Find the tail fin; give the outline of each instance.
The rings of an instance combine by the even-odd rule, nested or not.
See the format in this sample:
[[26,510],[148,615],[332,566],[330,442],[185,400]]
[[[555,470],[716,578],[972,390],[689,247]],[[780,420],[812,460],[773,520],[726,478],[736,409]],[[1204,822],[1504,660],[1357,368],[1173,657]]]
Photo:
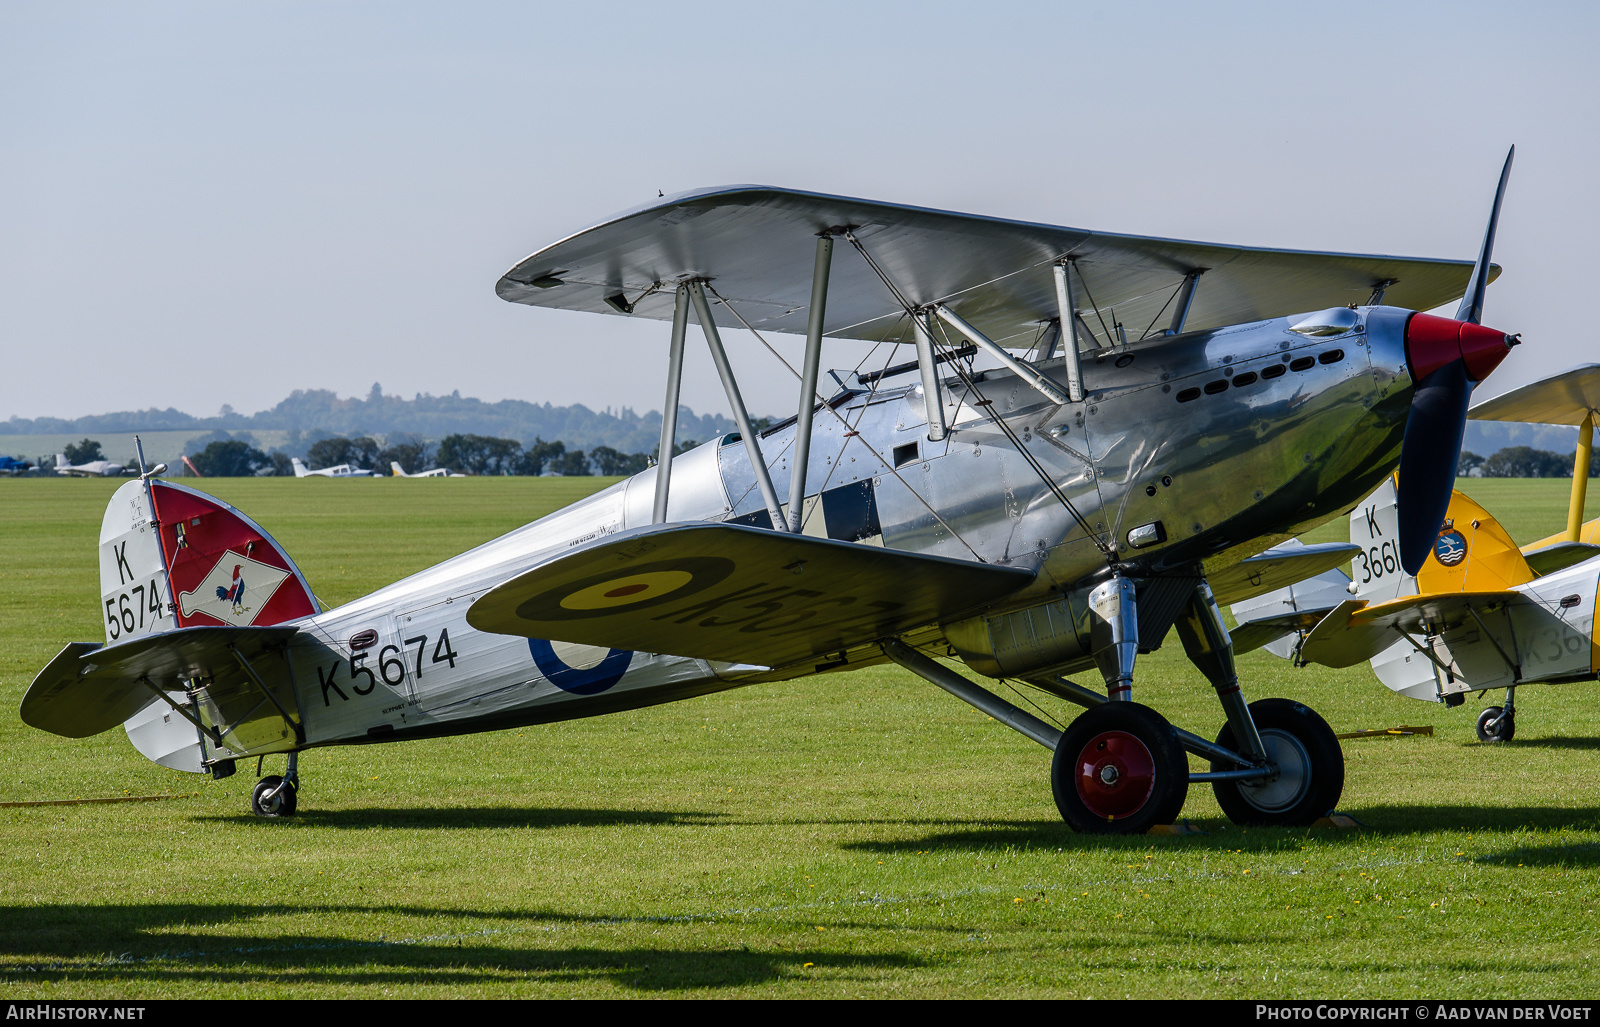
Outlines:
[[1422,593],[1505,591],[1533,580],[1535,576],[1524,556],[1504,528],[1483,507],[1461,492],[1453,491],[1442,529],[1429,556],[1417,575],[1417,586]]
[[262,626],[278,624],[316,613],[316,605],[304,576],[278,544],[261,527],[233,507],[200,491],[156,478],[129,482],[115,492],[103,519],[100,540],[102,610],[108,645],[185,626]]
[[55,459],[55,468],[60,469],[72,466],[64,454],[56,454]]
[[1400,563],[1396,485],[1392,476],[1350,513],[1350,541],[1362,548],[1362,553],[1352,563],[1353,594],[1374,603],[1416,594],[1418,590],[1416,580],[1405,572]]
[[393,476],[404,477],[410,477],[403,470],[400,464],[396,461],[391,461],[391,465]]
[[297,478],[302,478],[308,475],[308,470],[298,457],[292,457],[291,461],[293,469]]

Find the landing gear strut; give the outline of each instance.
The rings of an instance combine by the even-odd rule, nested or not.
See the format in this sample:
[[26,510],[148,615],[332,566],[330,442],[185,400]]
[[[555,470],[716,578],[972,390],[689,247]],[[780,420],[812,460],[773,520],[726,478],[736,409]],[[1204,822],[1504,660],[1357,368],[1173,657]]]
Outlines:
[[[1266,699],[1247,705],[1240,693],[1229,635],[1209,587],[1199,577],[1176,624],[1188,656],[1214,686],[1228,721],[1215,743],[1174,727],[1158,712],[1132,701],[1134,669],[1139,648],[1138,606],[1134,582],[1117,575],[1089,592],[1089,652],[1107,682],[1105,695],[1046,672],[1022,678],[1048,694],[1088,708],[1063,732],[943,666],[897,639],[884,639],[881,650],[890,659],[1054,752],[1051,773],[1052,792],[1063,819],[1077,832],[1103,834],[1142,833],[1177,820],[1192,783],[1211,783],[1224,812],[1235,822],[1250,825],[1306,825],[1332,811],[1342,793],[1345,762],[1337,739],[1324,720],[1304,705],[1284,699]],[[1209,771],[1189,773],[1188,753],[1212,762]],[[1153,625],[1163,635],[1170,621]]]
[[284,776],[270,775],[260,779],[253,791],[251,798],[251,808],[256,815],[266,818],[284,818],[293,816],[297,808],[297,795],[299,784],[297,769],[298,753],[291,753],[288,757],[288,766]]

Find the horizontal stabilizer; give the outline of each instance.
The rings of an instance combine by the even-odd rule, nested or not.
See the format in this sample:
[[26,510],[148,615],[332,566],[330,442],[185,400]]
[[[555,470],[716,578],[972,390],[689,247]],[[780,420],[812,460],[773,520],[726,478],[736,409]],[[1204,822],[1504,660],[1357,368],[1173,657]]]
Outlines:
[[1473,620],[1474,613],[1481,617],[1508,607],[1520,605],[1538,606],[1534,600],[1517,591],[1497,591],[1415,595],[1371,605],[1364,600],[1349,600],[1329,613],[1301,645],[1301,659],[1334,668],[1349,667],[1377,656],[1396,643],[1430,634],[1438,635]]
[[1208,576],[1208,580],[1219,604],[1235,604],[1296,583],[1347,563],[1360,554],[1361,547],[1351,543],[1321,543],[1317,544],[1275,547]]
[[[179,690],[192,677],[208,681],[206,690],[212,699],[223,703],[229,693],[260,692],[240,666],[233,650],[252,662],[269,648],[285,643],[298,629],[285,626],[252,628],[208,627],[187,628],[142,637],[120,645],[103,647],[90,643],[69,643],[35,678],[21,702],[21,719],[31,726],[67,737],[86,737],[117,727],[157,699],[154,689]],[[293,709],[295,699],[284,689],[280,699]]]
[[1319,609],[1305,609],[1263,618],[1240,624],[1229,633],[1236,655],[1247,653],[1292,633],[1311,631],[1334,607]]
[[973,610],[1026,586],[1035,576],[1029,571],[728,524],[679,524],[635,529],[555,560],[501,584],[477,600],[468,611],[467,622],[478,630],[606,647],[779,667],[849,648]]

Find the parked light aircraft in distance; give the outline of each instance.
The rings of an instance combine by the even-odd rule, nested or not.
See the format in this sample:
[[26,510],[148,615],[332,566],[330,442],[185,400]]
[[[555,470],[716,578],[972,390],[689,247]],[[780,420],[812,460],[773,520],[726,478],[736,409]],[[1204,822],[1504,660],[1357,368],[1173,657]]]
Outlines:
[[452,472],[445,468],[435,468],[419,472],[413,474],[405,472],[398,461],[391,461],[392,476],[406,478],[460,477],[466,477],[466,475],[456,472]]
[[[1330,727],[1305,705],[1276,697],[1246,704],[1216,600],[1236,602],[1348,561],[1355,547],[1341,543],[1257,556],[1270,545],[1349,510],[1401,464],[1400,559],[1415,570],[1446,510],[1469,388],[1499,364],[1515,339],[1479,323],[1508,158],[1476,263],[1241,247],[1102,233],[758,186],[690,191],[623,213],[533,253],[498,280],[497,294],[512,302],[671,321],[659,464],[567,508],[337,609],[321,609],[294,563],[261,527],[215,498],[144,474],[112,497],[99,541],[106,643],[71,643],[38,674],[21,705],[25,722],[67,736],[87,736],[123,723],[139,751],[170,767],[226,775],[240,758],[287,753],[288,770],[257,783],[252,807],[268,816],[295,810],[299,752],[321,746],[457,734],[615,712],[746,685],[895,662],[1054,752],[1050,781],[1063,818],[1078,831],[1129,833],[1174,821],[1193,781],[1211,784],[1228,816],[1247,824],[1305,824],[1329,812],[1343,790],[1344,759]],[[806,334],[795,415],[756,433],[720,335],[729,328]],[[1214,740],[1180,729],[1132,698],[1138,654],[1157,648],[1174,625],[1188,656],[1216,691],[1226,721]],[[699,323],[739,430],[672,458],[689,318]],[[959,674],[946,659],[1089,708],[1062,730]],[[861,365],[818,389],[823,336],[860,341]],[[1093,669],[1106,680],[1104,693],[1061,676]],[[1465,294],[1456,319],[1418,313]],[[1211,763],[1191,774],[1188,753]]]
[[64,454],[56,454],[55,470],[58,475],[83,477],[102,476],[121,476],[126,470],[124,465],[105,460],[90,461],[80,465],[72,465]]
[[1367,660],[1383,685],[1404,696],[1459,707],[1469,693],[1505,687],[1505,701],[1482,711],[1475,726],[1479,739],[1490,742],[1511,740],[1515,731],[1515,691],[1519,685],[1596,680],[1600,656],[1594,637],[1595,605],[1600,599],[1600,518],[1582,522],[1595,421],[1600,412],[1600,364],[1585,364],[1473,406],[1468,415],[1473,419],[1575,425],[1580,427],[1566,530],[1519,548],[1490,513],[1463,493],[1455,491],[1427,558],[1413,577],[1394,559],[1395,489],[1388,482],[1350,514],[1351,542],[1361,547],[1354,563],[1354,580],[1337,569],[1234,606],[1238,650],[1265,644],[1274,654],[1306,664],[1345,668]]
[[382,476],[376,471],[354,467],[348,464],[341,464],[315,470],[309,470],[298,457],[294,457],[290,460],[296,477],[301,478],[317,476],[332,478],[377,477]]
[[22,474],[34,467],[33,463],[24,459],[7,456],[0,456],[0,472],[14,476]]

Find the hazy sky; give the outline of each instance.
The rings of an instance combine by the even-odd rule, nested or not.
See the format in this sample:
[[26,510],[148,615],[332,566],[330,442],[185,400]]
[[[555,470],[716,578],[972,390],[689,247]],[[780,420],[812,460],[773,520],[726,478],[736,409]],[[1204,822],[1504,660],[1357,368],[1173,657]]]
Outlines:
[[[1082,227],[1235,243],[1471,259],[1475,255],[1506,146],[1519,147],[1495,256],[1507,271],[1490,290],[1484,320],[1526,339],[1480,393],[1485,396],[1600,355],[1591,321],[1599,234],[1600,4],[868,3],[833,4],[0,3],[0,419],[172,406],[196,414],[265,409],[295,388],[440,394],[660,408],[667,324],[535,309],[499,301],[493,283],[516,260],[579,227],[665,192],[725,183],[757,182]],[[754,412],[789,411],[793,381],[744,334],[726,333]],[[726,411],[719,385],[697,344],[684,397],[698,411]],[[858,347],[838,345],[829,362],[851,367]]]

